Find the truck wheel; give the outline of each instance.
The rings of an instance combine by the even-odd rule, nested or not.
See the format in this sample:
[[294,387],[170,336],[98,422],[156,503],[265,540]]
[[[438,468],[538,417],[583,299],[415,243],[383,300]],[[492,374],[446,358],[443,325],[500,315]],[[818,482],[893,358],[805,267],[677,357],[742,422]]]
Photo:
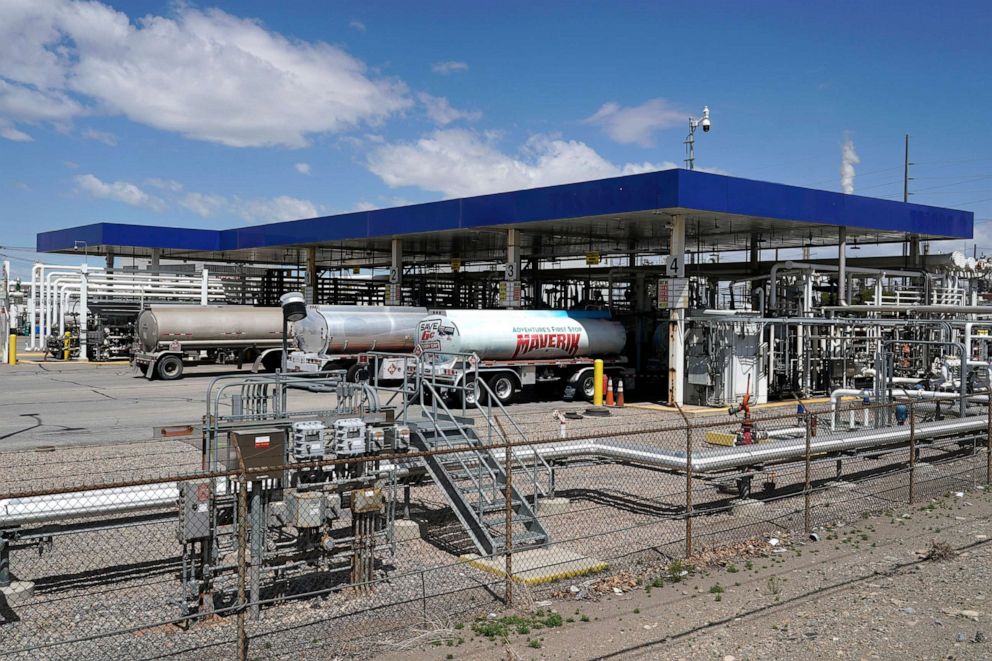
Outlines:
[[183,363],[181,357],[174,355],[166,355],[159,359],[156,369],[157,373],[162,380],[175,380],[182,377],[183,369]]
[[351,366],[347,371],[346,378],[348,382],[356,383],[361,382],[368,382],[370,379],[370,371],[368,365],[359,363]]
[[579,389],[582,395],[586,400],[591,401],[593,400],[595,392],[595,379],[593,373],[589,373],[579,379]]
[[496,398],[502,405],[506,406],[510,404],[515,400],[516,396],[515,380],[512,375],[504,373],[492,376],[489,380],[489,386]]

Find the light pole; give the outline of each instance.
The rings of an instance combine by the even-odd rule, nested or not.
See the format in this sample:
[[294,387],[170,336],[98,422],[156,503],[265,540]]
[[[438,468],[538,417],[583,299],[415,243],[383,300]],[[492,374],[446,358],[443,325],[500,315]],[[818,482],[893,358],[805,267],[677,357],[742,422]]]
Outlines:
[[282,308],[283,317],[282,334],[282,347],[281,370],[284,375],[287,371],[288,337],[288,324],[291,322],[296,322],[305,318],[307,314],[305,299],[302,293],[298,292],[287,292],[280,297],[280,304]]
[[697,127],[701,126],[704,132],[709,132],[711,125],[708,106],[704,106],[701,118],[689,117],[689,132],[684,142],[686,154],[685,162],[687,169],[694,170],[694,135]]

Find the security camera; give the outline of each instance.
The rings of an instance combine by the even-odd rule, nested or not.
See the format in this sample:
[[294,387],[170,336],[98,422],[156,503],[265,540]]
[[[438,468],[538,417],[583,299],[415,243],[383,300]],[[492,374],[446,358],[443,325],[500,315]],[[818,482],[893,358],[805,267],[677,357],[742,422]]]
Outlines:
[[703,112],[703,116],[700,122],[704,132],[709,132],[710,130],[711,124],[709,116],[709,110],[708,106],[704,106]]

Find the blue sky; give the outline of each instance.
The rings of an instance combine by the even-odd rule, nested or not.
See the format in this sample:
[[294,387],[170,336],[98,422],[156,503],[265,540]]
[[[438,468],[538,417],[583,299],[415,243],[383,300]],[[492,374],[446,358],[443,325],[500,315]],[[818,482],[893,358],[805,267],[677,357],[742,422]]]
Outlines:
[[[31,247],[37,231],[101,221],[200,227],[223,227],[579,180],[681,164],[687,117],[710,105],[714,130],[697,138],[697,166],[744,177],[839,190],[842,143],[848,135],[858,156],[853,183],[854,193],[901,200],[903,134],[911,133],[913,201],[975,211],[978,250],[992,252],[992,237],[981,220],[992,219],[992,94],[987,67],[992,58],[992,9],[983,2],[714,2],[692,3],[221,2],[207,3],[0,0],[0,245]],[[21,261],[35,258],[28,251],[4,248],[0,252]]]

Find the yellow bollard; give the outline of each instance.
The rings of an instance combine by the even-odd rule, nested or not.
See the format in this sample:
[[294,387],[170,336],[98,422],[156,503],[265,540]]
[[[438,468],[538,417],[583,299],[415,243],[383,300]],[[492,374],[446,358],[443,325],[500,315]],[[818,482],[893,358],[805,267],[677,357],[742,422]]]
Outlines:
[[17,365],[17,336],[13,334],[10,334],[8,340],[8,364],[13,365]]
[[603,402],[603,369],[604,365],[603,360],[597,358],[594,362],[594,389],[593,402],[594,406],[602,406]]
[[64,334],[63,345],[63,360],[67,361],[70,360],[71,337],[71,333],[67,330]]

